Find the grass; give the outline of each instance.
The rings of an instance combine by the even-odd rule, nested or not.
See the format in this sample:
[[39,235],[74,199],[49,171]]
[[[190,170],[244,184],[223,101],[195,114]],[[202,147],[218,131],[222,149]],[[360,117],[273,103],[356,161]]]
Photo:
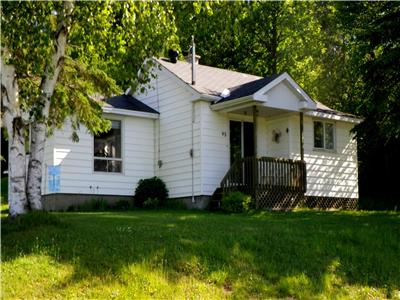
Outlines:
[[0,199],[1,203],[6,202],[7,202],[8,184],[8,177],[2,177],[1,180],[1,187]]
[[66,213],[36,214],[27,216],[16,222],[3,219],[1,248],[2,252],[2,297],[9,299],[178,299],[263,299],[268,298],[305,299],[359,299],[400,298],[400,214],[380,212],[328,212],[300,211],[288,213],[258,213],[250,215],[231,215],[202,212],[174,211],[140,211],[126,212]]
[[0,190],[1,188],[0,195],[0,213],[1,217],[6,217],[8,213],[8,206],[7,202],[8,192],[8,177],[2,177],[1,180],[0,185],[1,183]]

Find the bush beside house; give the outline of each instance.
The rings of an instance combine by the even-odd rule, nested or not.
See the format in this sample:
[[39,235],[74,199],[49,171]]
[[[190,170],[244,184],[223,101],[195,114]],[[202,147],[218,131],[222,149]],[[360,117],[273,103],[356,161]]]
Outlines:
[[228,212],[239,213],[248,211],[250,209],[251,201],[251,196],[245,194],[237,191],[238,192],[233,192],[223,197],[221,203],[221,209]]
[[164,206],[168,197],[168,190],[164,182],[160,178],[156,177],[145,179],[141,179],[139,182],[137,187],[135,191],[134,202],[135,206],[140,207],[153,208],[161,206]]

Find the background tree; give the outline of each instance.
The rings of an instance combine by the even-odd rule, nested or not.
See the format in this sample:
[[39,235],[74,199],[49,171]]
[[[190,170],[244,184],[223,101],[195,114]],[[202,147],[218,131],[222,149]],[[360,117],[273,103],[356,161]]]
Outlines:
[[285,72],[289,72],[313,96],[317,97],[319,91],[317,82],[322,63],[319,58],[323,53],[323,41],[321,34],[320,25],[316,16],[317,12],[315,3],[289,2],[236,1],[234,2],[180,2],[174,3],[180,45],[182,49],[189,49],[190,35],[195,35],[197,49],[203,64],[264,76]]
[[359,83],[352,87],[355,97],[355,101],[345,103],[348,109],[365,118],[364,122],[356,127],[357,138],[359,147],[360,175],[360,189],[361,203],[364,208],[388,208],[392,209],[400,206],[400,199],[398,195],[398,178],[397,174],[400,167],[400,159],[398,155],[400,147],[400,69],[400,33],[398,29],[400,22],[400,2],[353,2],[353,3],[338,3],[338,17],[350,38],[349,42],[353,47],[351,65],[354,71],[354,77],[358,78]]
[[[73,128],[78,129],[80,124],[84,125],[94,134],[108,129],[110,123],[102,118],[101,107],[95,96],[107,96],[120,91],[129,83],[134,83],[145,59],[161,52],[168,43],[173,41],[175,28],[169,3],[132,2],[75,2],[65,1],[63,2],[1,2],[1,21],[2,119],[8,132],[11,149],[9,160],[11,189],[9,201],[11,217],[24,213],[30,209],[41,209],[41,192],[42,166],[46,134],[51,133],[52,129],[62,126],[66,118],[70,119]],[[25,173],[25,140],[29,126],[31,134],[28,177]],[[144,82],[148,74],[141,72],[141,77]],[[73,137],[77,139],[76,131]]]
[[362,207],[379,208],[393,208],[400,205],[397,195],[397,178],[391,174],[397,174],[400,167],[398,155],[400,123],[399,74],[400,57],[399,44],[399,2],[255,2],[242,1],[238,2],[187,2],[174,4],[181,49],[188,49],[191,34],[195,36],[197,46],[196,50],[202,57],[200,61],[204,64],[263,76],[288,71],[313,98],[336,109],[352,113],[365,118],[364,122],[356,128],[360,163],[359,174],[360,197]]

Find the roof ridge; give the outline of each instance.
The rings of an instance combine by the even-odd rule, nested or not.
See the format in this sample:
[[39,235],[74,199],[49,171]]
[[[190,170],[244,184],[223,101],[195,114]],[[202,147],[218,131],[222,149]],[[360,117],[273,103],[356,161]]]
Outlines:
[[[261,76],[248,73],[246,73],[234,70],[211,66],[198,63],[197,65],[202,67],[216,70],[220,70],[226,72],[230,72],[253,77],[258,77],[258,79],[260,79],[265,78]],[[173,63],[169,61],[168,58],[162,57],[158,58],[155,59],[158,61],[160,61],[170,63],[172,64]],[[183,63],[188,65],[192,64],[184,60],[178,60],[177,63]]]

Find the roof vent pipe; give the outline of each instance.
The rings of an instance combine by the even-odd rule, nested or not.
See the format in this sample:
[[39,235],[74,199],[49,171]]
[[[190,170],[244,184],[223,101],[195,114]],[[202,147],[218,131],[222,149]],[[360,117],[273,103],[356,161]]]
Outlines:
[[177,63],[177,59],[179,55],[179,52],[173,49],[169,49],[168,53],[169,59],[171,63]]
[[192,71],[192,85],[195,85],[196,79],[195,67],[196,61],[195,48],[194,37],[192,34],[191,49],[191,61],[192,67],[191,65]]

